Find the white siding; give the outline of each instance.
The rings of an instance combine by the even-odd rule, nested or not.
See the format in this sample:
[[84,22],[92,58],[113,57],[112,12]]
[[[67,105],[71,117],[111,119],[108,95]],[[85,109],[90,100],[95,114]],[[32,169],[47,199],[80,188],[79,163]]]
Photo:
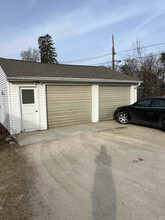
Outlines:
[[9,112],[8,97],[8,88],[7,83],[8,85],[6,78],[6,76],[2,68],[0,66],[0,122],[10,133],[10,116]]
[[19,86],[17,84],[9,83],[10,97],[10,103],[11,119],[11,131],[12,135],[14,133],[20,133],[22,128],[21,123],[21,114],[20,101]]
[[[21,84],[9,83],[10,93],[11,119],[11,129],[12,133],[19,133],[22,131],[21,112],[20,91],[20,87],[24,87],[29,86],[27,87],[34,86],[34,84]],[[45,85],[37,85],[38,93],[38,102],[39,118],[39,122],[38,129],[41,130],[47,129],[47,125],[46,108],[46,102],[45,89]]]
[[130,104],[132,104],[136,102],[137,100],[137,87],[139,86],[130,86]]
[[46,103],[46,98],[45,85],[40,85],[38,86],[39,100],[39,105],[40,121],[40,130],[48,129],[47,128],[47,118]]

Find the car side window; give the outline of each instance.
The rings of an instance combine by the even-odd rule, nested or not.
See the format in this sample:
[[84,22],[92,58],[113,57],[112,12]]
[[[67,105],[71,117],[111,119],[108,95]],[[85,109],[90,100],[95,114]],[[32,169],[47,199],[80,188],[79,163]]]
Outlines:
[[154,99],[153,104],[152,102],[152,107],[154,107],[165,108],[165,100],[161,99]]
[[135,109],[136,108],[143,107],[149,107],[150,103],[151,103],[151,99],[146,99],[142,100],[134,104]]
[[160,102],[160,107],[161,107],[165,108],[165,100],[161,99]]

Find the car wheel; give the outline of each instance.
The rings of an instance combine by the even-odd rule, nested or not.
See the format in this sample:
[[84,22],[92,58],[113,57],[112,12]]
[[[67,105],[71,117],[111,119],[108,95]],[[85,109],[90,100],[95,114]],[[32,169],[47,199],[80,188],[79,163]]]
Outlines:
[[117,115],[117,119],[119,123],[123,124],[127,124],[128,122],[128,114],[123,112],[119,112]]

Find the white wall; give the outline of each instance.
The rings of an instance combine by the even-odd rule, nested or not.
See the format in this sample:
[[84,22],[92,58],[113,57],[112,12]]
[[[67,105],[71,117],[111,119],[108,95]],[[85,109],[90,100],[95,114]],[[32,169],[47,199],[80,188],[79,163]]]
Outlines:
[[10,116],[9,112],[8,97],[8,83],[6,79],[6,76],[2,68],[0,66],[0,122],[10,133]]
[[137,87],[139,86],[130,86],[130,105],[136,102],[137,100]]
[[[22,131],[21,112],[20,92],[20,87],[30,87],[30,86],[34,87],[36,85],[32,84],[21,84],[9,83],[10,97],[10,102],[11,120],[11,132],[12,134],[16,133],[20,133]],[[37,90],[38,98],[38,104],[39,120],[38,129],[41,130],[47,129],[47,124],[46,105],[46,100],[45,89],[45,85],[40,85],[40,84],[36,86]]]
[[10,105],[11,121],[11,132],[12,134],[16,133],[20,133],[22,128],[21,125],[21,114],[20,101],[19,86],[16,84],[9,83],[10,99]]
[[92,85],[92,122],[98,122],[99,120],[99,85]]
[[44,83],[43,85],[38,85],[39,102],[39,107],[40,123],[40,130],[48,129],[47,128],[47,113],[46,98],[46,91]]

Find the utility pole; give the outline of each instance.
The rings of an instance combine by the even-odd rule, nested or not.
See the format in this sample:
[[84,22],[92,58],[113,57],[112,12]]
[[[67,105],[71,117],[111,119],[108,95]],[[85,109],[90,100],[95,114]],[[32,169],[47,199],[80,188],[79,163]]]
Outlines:
[[115,67],[115,53],[114,40],[114,35],[112,33],[112,68],[114,71]]

